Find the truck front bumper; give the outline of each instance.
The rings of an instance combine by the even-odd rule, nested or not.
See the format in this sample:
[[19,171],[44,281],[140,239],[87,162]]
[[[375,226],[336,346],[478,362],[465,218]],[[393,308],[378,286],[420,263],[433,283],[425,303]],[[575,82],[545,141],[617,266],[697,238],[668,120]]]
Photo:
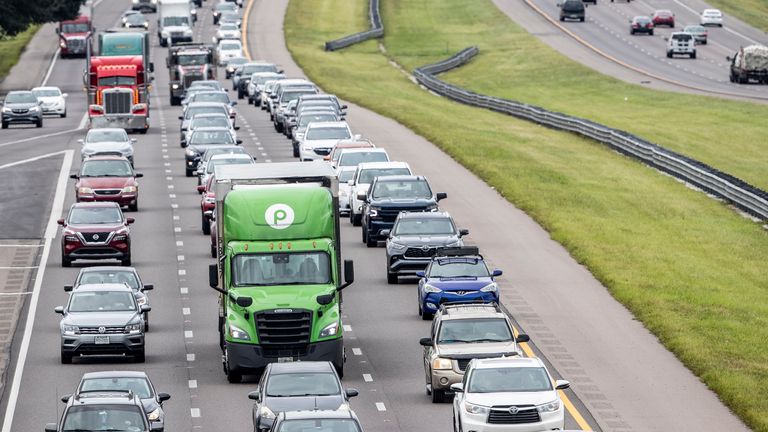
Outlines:
[[226,341],[227,357],[230,370],[238,373],[259,372],[270,363],[296,361],[331,361],[337,369],[342,369],[344,361],[343,338],[308,344],[306,351],[299,355],[289,349],[285,351],[285,356],[280,355],[280,351],[273,348],[269,348],[269,353],[265,353],[265,348],[261,345],[249,344]]
[[144,115],[121,115],[117,116],[107,115],[102,116],[95,116],[90,118],[91,128],[122,128],[128,130],[126,131],[141,129],[147,129],[149,126],[149,118]]

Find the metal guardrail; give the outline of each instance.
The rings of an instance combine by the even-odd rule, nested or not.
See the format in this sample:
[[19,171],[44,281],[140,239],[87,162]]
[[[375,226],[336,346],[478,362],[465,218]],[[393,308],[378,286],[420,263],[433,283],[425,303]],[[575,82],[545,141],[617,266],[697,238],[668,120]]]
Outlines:
[[627,132],[611,128],[588,120],[546,110],[540,107],[476,93],[438,79],[436,75],[466,64],[480,51],[477,47],[470,47],[441,62],[417,68],[413,74],[419,83],[433,92],[465,104],[480,107],[514,116],[556,129],[572,132],[595,140],[609,146],[613,149],[682,180],[710,193],[763,220],[768,220],[768,192],[757,188],[729,174],[717,170],[705,164],[657,145]]
[[331,41],[325,42],[325,51],[334,51],[371,39],[384,37],[384,27],[381,19],[380,10],[380,0],[369,0],[369,18],[371,29],[366,31],[354,34],[338,39]]

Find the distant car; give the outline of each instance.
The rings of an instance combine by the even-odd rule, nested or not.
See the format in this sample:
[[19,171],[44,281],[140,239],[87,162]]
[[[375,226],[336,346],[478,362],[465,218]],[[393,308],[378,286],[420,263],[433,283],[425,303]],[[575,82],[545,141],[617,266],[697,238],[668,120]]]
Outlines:
[[121,156],[93,156],[83,160],[79,173],[69,176],[77,180],[75,184],[75,198],[77,202],[104,201],[114,202],[123,207],[127,206],[130,211],[139,211],[139,185],[136,179],[143,177],[142,173],[135,172],[129,161]]
[[348,215],[350,211],[350,194],[353,188],[347,182],[352,179],[357,167],[342,167],[335,170],[339,185],[339,210],[341,215]]
[[285,78],[284,74],[269,72],[258,72],[252,74],[247,87],[247,98],[249,103],[259,106],[261,102],[261,93],[264,89],[264,85],[267,81],[274,80],[281,80]]
[[43,116],[42,103],[32,91],[11,91],[6,96],[2,103],[1,122],[2,129],[7,129],[11,123],[20,123],[34,124],[40,129],[43,125]]
[[694,38],[695,42],[706,46],[708,39],[708,31],[704,26],[700,25],[689,25],[684,27],[683,32],[692,34]]
[[[241,38],[241,32],[239,27],[234,23],[226,23],[219,26],[213,38],[214,42],[218,44],[220,41],[229,39],[238,40]],[[247,61],[248,60],[240,56],[243,60]]]
[[232,58],[227,61],[225,69],[225,73],[226,79],[230,79],[234,73],[237,67],[249,62],[248,58],[242,57],[238,57],[236,58]]
[[339,122],[333,122],[311,123],[307,126],[306,132],[299,146],[299,159],[302,161],[322,160],[324,156],[328,155],[333,147],[339,140],[352,138],[351,130],[346,122],[341,121]]
[[81,145],[80,153],[82,162],[88,157],[108,155],[125,157],[130,163],[133,168],[134,164],[134,149],[133,145],[137,139],[130,138],[125,130],[121,128],[100,128],[96,129],[89,129],[84,139],[77,140]]
[[72,262],[77,259],[118,259],[123,266],[131,266],[131,242],[129,225],[134,222],[134,218],[125,218],[118,204],[111,202],[97,202],[95,203],[76,203],[72,205],[66,218],[59,219],[58,223],[62,226],[61,237],[62,267],[71,267]]
[[120,21],[121,19],[121,24],[124,25],[129,17],[133,15],[137,15],[137,14],[141,15],[143,13],[139,10],[135,10],[131,9],[130,10],[126,10],[121,16]]
[[[147,418],[142,402],[138,396],[132,392],[124,392],[84,392],[76,396],[68,398],[59,423],[49,423],[45,425],[45,432],[97,431],[161,432],[160,428],[153,428]],[[109,416],[97,415],[101,413],[109,413],[115,415]]]
[[667,39],[667,43],[666,54],[668,58],[672,58],[676,55],[686,55],[692,59],[696,58],[695,40],[693,34],[682,32],[673,32]]
[[208,178],[214,174],[216,166],[221,165],[251,164],[255,163],[251,155],[239,153],[233,154],[225,154],[217,154],[211,157],[207,163],[205,172],[201,173],[200,180],[201,184],[207,183]]
[[347,182],[351,188],[350,203],[350,223],[354,226],[361,226],[363,206],[369,188],[374,179],[380,176],[401,175],[411,175],[412,171],[409,165],[404,162],[398,162],[391,161],[387,162],[367,162],[359,163],[352,179]]
[[189,122],[187,126],[182,131],[181,147],[186,147],[189,138],[195,129],[212,127],[217,128],[227,128],[231,130],[232,135],[236,138],[236,130],[239,130],[239,127],[233,127],[229,116],[219,112],[220,113],[201,114],[195,115]]
[[337,371],[331,362],[310,361],[287,363],[271,363],[266,366],[256,390],[248,394],[249,399],[254,400],[253,415],[253,431],[268,431],[273,425],[277,413],[284,411],[315,410],[337,410],[344,407],[345,412],[349,407],[349,398],[359,395],[356,389],[344,389]]
[[36,87],[31,90],[38,100],[42,102],[41,107],[43,114],[53,114],[58,115],[62,118],[67,117],[67,111],[66,100],[69,94],[65,93],[62,93],[58,87]]
[[289,432],[310,430],[325,431],[363,432],[362,427],[355,413],[351,410],[304,410],[302,411],[290,411],[278,413],[273,426],[270,432]]
[[220,2],[214,6],[212,15],[213,17],[213,24],[215,25],[219,23],[220,17],[222,13],[227,12],[237,12],[238,8],[234,3],[228,2]]
[[[564,430],[564,407],[557,390],[569,389],[570,383],[564,380],[554,380],[540,358],[508,358],[474,359],[469,363],[464,382],[451,385],[451,389],[456,393],[453,403],[454,423],[456,430],[468,431],[475,430],[513,430],[521,432],[536,432],[544,430]],[[514,429],[504,427],[514,425]]]
[[[356,167],[361,164],[365,163],[382,162],[389,162],[390,159],[388,154],[384,148],[369,148],[359,147],[357,148],[343,148],[338,152],[338,156],[335,162],[336,167],[345,167],[349,166]],[[344,140],[347,142],[350,140]]]
[[717,9],[705,9],[701,15],[700,22],[702,26],[707,26],[712,25],[722,27],[723,25],[723,15],[721,11]]
[[634,16],[630,22],[630,36],[639,33],[645,33],[654,36],[654,25],[650,17],[646,16]]
[[139,13],[137,14],[133,14],[126,16],[123,20],[123,27],[128,28],[140,28],[149,29],[149,21],[145,18],[143,14]]
[[199,167],[200,156],[209,148],[219,146],[229,146],[243,143],[242,141],[235,138],[229,128],[197,128],[191,135],[187,143],[187,147],[185,155],[185,172],[187,177],[192,177]]
[[230,24],[235,24],[239,29],[242,24],[242,19],[238,12],[231,12],[225,11],[220,14],[218,21],[219,25]]
[[432,257],[436,254],[439,249],[447,247],[463,247],[463,237],[469,234],[469,230],[457,228],[453,219],[447,212],[441,211],[433,212],[401,212],[397,217],[392,228],[381,231],[381,235],[386,237],[386,265],[387,283],[392,284],[397,284],[400,276],[418,276],[417,272],[423,272],[431,262]]
[[310,124],[326,122],[336,122],[340,120],[338,116],[332,112],[328,111],[319,112],[315,111],[304,113],[297,118],[295,122],[296,123],[291,134],[291,138],[294,157],[299,157],[299,144],[303,139],[306,132],[306,128]]
[[651,17],[653,25],[657,27],[662,25],[667,26],[671,28],[675,28],[675,17],[674,13],[669,10],[662,9],[654,11]]
[[581,0],[565,0],[558,4],[559,10],[559,21],[573,20],[577,20],[583,22],[585,21],[585,14],[586,8],[584,4]]
[[324,160],[330,162],[332,166],[336,167],[339,158],[344,151],[354,149],[366,149],[375,148],[375,145],[370,140],[360,137],[354,137],[349,140],[340,140],[334,147],[329,155],[324,158]]
[[260,72],[282,73],[275,64],[264,62],[249,62],[237,68],[231,76],[233,90],[237,90],[238,95],[238,99],[243,98],[247,91],[247,86],[253,73]]
[[215,176],[211,174],[208,178],[206,183],[198,186],[198,191],[202,194],[200,207],[201,209],[201,229],[204,235],[211,235],[211,221],[214,210],[215,212],[216,197],[214,187]]
[[216,50],[219,66],[224,66],[229,59],[243,56],[243,46],[239,40],[231,39],[226,39],[219,41]]
[[162,404],[172,397],[166,393],[157,393],[151,381],[145,372],[135,371],[104,371],[85,373],[72,396],[76,396],[88,393],[122,391],[129,391],[140,398],[147,418],[151,425],[153,431],[164,432],[165,420],[165,415]]
[[[180,129],[180,139],[184,141],[184,130],[189,127],[189,123],[193,117],[199,114],[205,114],[220,113],[230,118],[230,105],[218,102],[194,102],[187,105],[179,119],[181,120]],[[230,127],[234,128],[234,122]]]

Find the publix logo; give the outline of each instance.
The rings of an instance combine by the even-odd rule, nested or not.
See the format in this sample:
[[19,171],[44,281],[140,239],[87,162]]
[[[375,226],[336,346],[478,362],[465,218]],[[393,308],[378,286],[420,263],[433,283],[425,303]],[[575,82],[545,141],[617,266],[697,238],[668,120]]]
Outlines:
[[265,220],[269,226],[275,229],[286,229],[292,224],[295,215],[293,210],[289,205],[279,203],[278,204],[274,204],[267,208],[265,215]]

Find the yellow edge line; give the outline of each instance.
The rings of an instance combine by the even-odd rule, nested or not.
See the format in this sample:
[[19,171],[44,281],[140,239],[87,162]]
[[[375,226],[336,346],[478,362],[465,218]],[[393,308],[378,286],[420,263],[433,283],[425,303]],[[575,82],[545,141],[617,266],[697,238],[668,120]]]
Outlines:
[[[562,390],[558,390],[558,393],[566,409],[571,415],[579,426],[584,431],[593,431],[591,427],[567,396]],[[535,358],[536,356],[528,343],[522,342],[518,344],[525,353],[527,357]]]
[[242,26],[242,30],[243,50],[246,58],[251,62],[252,58],[250,54],[248,38],[247,37],[247,31],[250,13],[255,2],[255,0],[248,0],[248,3],[246,7],[243,15]]

